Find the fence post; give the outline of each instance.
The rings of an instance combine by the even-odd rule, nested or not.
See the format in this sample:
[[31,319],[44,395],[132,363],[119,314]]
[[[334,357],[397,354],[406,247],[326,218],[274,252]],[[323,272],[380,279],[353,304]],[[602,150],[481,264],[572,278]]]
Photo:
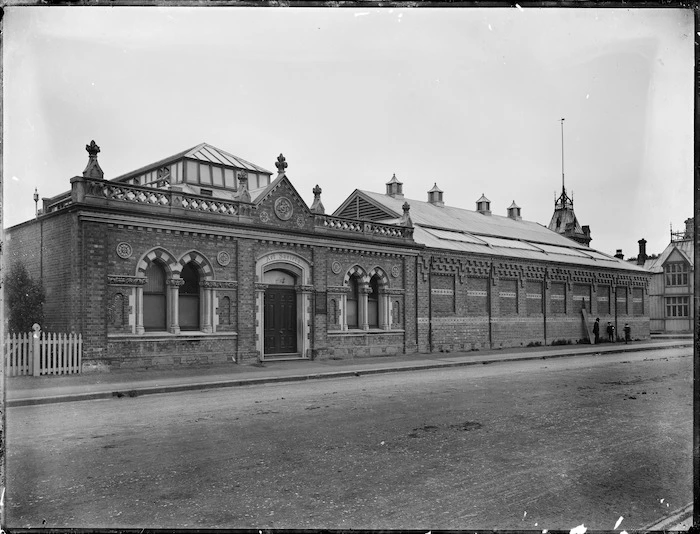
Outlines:
[[33,326],[32,345],[31,343],[32,358],[33,376],[36,377],[40,376],[40,334],[41,326],[35,323]]

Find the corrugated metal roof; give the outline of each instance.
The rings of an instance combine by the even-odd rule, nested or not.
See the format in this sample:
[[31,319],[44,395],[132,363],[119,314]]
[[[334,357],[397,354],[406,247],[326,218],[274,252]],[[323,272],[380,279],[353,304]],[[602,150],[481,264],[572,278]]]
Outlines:
[[396,199],[387,195],[365,191],[357,191],[363,195],[390,210],[398,212],[405,201],[410,204],[410,216],[414,225],[414,240],[428,247],[470,253],[476,253],[525,259],[614,268],[637,271],[644,271],[641,268],[585,246],[558,234],[537,223],[524,220],[514,220],[506,216],[486,215],[473,211],[447,206],[438,206],[425,202],[408,199]]
[[656,273],[663,272],[664,264],[674,250],[678,250],[686,259],[693,268],[694,266],[694,241],[690,239],[687,240],[671,242],[658,257],[651,263],[645,262],[645,270]]
[[492,215],[485,215],[477,212],[445,205],[440,207],[426,202],[409,199],[396,199],[384,194],[365,191],[360,192],[374,201],[383,205],[397,213],[401,213],[403,201],[410,204],[410,215],[414,224],[469,233],[473,235],[483,235],[545,243],[568,247],[579,247],[578,243],[549,230],[545,227],[537,223],[525,220],[514,220],[506,216]]

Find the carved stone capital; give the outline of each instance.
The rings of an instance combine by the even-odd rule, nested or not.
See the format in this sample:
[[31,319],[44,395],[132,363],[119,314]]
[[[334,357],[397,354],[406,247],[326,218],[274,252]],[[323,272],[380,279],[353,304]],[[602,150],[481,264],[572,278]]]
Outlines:
[[108,285],[134,286],[141,286],[146,285],[147,281],[146,277],[141,277],[126,275],[108,275]]
[[201,286],[205,288],[212,289],[235,289],[239,286],[237,281],[220,280],[205,280],[201,282]]
[[166,280],[166,285],[173,287],[179,287],[183,285],[184,285],[185,281],[183,279],[177,278],[171,278]]

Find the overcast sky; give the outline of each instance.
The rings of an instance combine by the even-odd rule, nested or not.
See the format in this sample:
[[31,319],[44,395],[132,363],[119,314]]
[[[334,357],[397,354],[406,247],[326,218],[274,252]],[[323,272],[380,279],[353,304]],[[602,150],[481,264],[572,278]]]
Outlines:
[[561,193],[561,120],[564,116],[565,179],[580,223],[591,227],[593,248],[612,254],[620,247],[627,256],[637,255],[637,240],[646,237],[648,253],[660,253],[669,241],[669,223],[679,230],[693,213],[693,19],[691,10],[621,9],[170,8],[5,7],[4,21],[4,224],[5,228],[34,217],[33,191],[47,198],[68,190],[70,177],[81,174],[89,158],[84,148],[93,138],[101,148],[98,160],[108,179],[205,142],[273,171],[276,157],[283,152],[288,162],[287,174],[309,206],[313,200],[312,188],[319,183],[327,212],[332,213],[355,188],[383,192],[393,173],[403,182],[407,199],[425,200],[434,182],[444,191],[445,204],[472,209],[483,192],[490,200],[493,213],[503,215],[513,200],[522,208],[523,218],[547,225],[553,213],[555,193]]

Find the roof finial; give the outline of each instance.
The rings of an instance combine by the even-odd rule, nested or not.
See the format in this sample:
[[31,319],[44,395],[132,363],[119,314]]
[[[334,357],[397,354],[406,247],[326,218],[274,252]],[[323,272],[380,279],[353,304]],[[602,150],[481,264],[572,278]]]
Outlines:
[[237,200],[245,202],[251,202],[251,197],[248,188],[248,172],[240,171],[237,173],[238,187]]
[[89,160],[87,166],[83,172],[83,176],[89,178],[96,178],[101,179],[105,176],[97,161],[97,155],[100,151],[100,148],[93,139],[90,144],[86,145],[86,150],[89,155]]
[[285,170],[288,166],[284,157],[282,153],[281,152],[279,156],[275,165],[276,165],[279,174],[285,174]]
[[322,203],[320,198],[322,191],[318,184],[313,188],[314,199],[313,203],[310,209],[313,212],[319,214],[325,214],[325,209]]

